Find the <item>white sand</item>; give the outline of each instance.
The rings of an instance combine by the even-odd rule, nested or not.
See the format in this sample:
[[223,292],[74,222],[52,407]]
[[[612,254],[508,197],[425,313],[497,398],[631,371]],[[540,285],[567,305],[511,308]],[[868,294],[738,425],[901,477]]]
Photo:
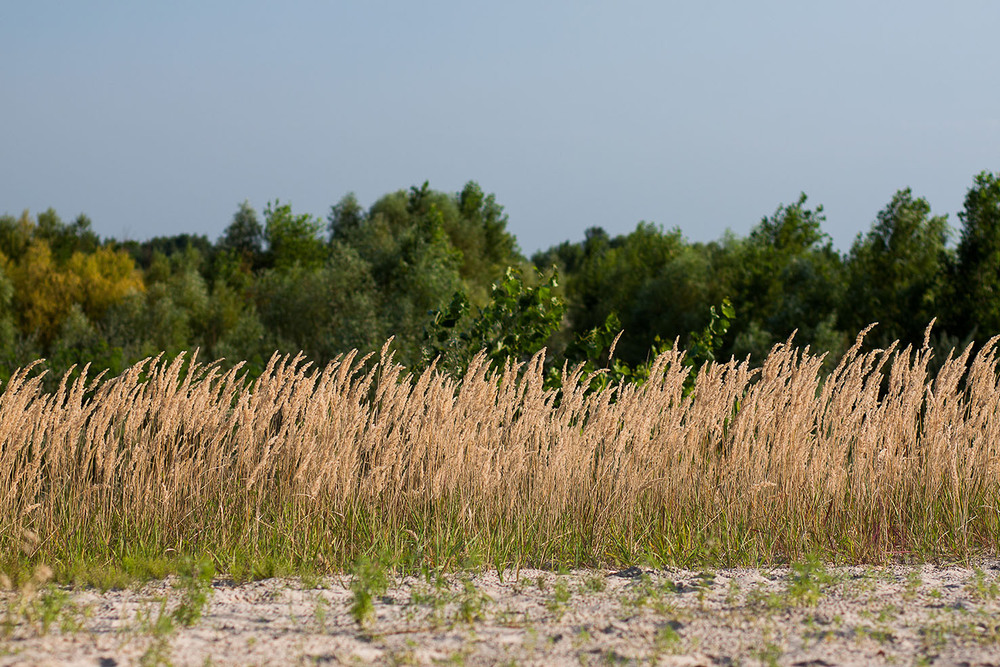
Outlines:
[[[372,664],[475,664],[576,665],[581,664],[746,665],[770,664],[818,667],[829,665],[1000,665],[1000,562],[978,562],[978,568],[942,567],[831,568],[798,576],[789,569],[723,569],[708,573],[678,570],[645,571],[639,576],[619,576],[609,571],[575,571],[563,575],[533,570],[507,573],[502,584],[495,572],[476,575],[450,574],[436,584],[412,577],[395,582],[375,604],[375,617],[362,629],[350,614],[349,579],[330,578],[307,588],[298,580],[272,580],[236,585],[217,579],[200,622],[157,635],[151,624],[160,614],[159,598],[168,597],[167,614],[183,595],[169,581],[121,592],[68,591],[70,600],[44,635],[37,612],[19,615],[0,645],[0,665],[99,665],[159,664],[190,665]],[[15,594],[4,593],[0,610],[16,605]]]

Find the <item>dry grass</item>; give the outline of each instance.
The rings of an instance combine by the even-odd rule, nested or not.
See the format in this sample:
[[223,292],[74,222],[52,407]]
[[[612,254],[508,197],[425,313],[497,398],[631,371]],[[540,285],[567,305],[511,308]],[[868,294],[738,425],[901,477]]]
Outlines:
[[830,377],[820,376],[821,358],[787,344],[776,346],[758,371],[734,361],[705,368],[691,396],[683,397],[684,368],[677,350],[660,355],[650,376],[661,380],[587,395],[581,373],[569,373],[560,399],[543,387],[543,358],[493,375],[479,358],[461,385],[432,369],[413,379],[386,352],[373,364],[349,354],[320,370],[297,358],[273,358],[262,376],[251,383],[195,359],[149,360],[100,385],[81,376],[46,394],[30,368],[15,373],[0,397],[0,557],[8,570],[42,560],[65,572],[79,562],[120,562],[178,552],[208,554],[222,570],[268,574],[259,563],[340,570],[369,554],[393,566],[490,564],[498,567],[529,564],[760,563],[815,553],[853,562],[909,558],[960,558],[997,548],[1000,410],[995,338],[972,359],[970,350],[948,358],[934,378],[928,377],[929,348],[860,353],[860,338]]

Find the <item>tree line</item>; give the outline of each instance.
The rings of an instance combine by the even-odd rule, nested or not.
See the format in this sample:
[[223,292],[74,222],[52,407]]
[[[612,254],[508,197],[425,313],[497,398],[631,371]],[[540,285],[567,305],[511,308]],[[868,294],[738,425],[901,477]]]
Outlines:
[[1000,173],[981,172],[967,191],[957,231],[909,188],[897,191],[846,253],[837,252],[824,230],[823,206],[812,206],[805,194],[760,220],[745,238],[731,233],[708,243],[689,242],[680,231],[641,221],[632,232],[612,237],[599,226],[587,230],[583,238],[523,256],[501,205],[472,181],[456,194],[432,190],[428,184],[383,195],[366,209],[350,193],[331,207],[325,219],[294,211],[290,203],[270,202],[260,214],[246,202],[240,204],[220,239],[188,234],[134,241],[99,238],[85,214],[67,224],[53,211],[0,216],[0,379],[41,357],[56,378],[75,363],[115,374],[144,357],[200,348],[203,357],[247,362],[250,373],[259,373],[274,351],[305,354],[319,365],[350,349],[377,350],[392,335],[395,358],[412,369],[464,359],[479,346],[491,348],[494,360],[527,354],[545,345],[553,369],[566,360],[603,364],[619,330],[614,356],[623,369],[638,369],[656,349],[679,337],[682,346],[709,346],[713,356],[760,357],[795,331],[797,342],[828,353],[831,367],[867,324],[879,321],[867,345],[921,344],[928,321],[938,318],[931,340],[941,351],[1000,333]]

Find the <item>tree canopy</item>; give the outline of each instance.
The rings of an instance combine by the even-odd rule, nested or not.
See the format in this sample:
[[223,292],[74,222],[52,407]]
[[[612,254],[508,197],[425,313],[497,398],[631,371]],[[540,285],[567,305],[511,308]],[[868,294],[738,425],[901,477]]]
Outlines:
[[[984,171],[973,178],[961,212],[957,247],[948,246],[952,233],[946,216],[933,214],[930,204],[907,188],[897,191],[845,254],[837,251],[824,231],[825,213],[802,194],[761,219],[745,238],[730,233],[711,243],[690,243],[678,229],[640,221],[632,231],[614,237],[599,227],[524,259],[497,198],[470,180],[458,193],[440,192],[424,183],[385,194],[365,208],[351,192],[329,207],[325,220],[275,199],[259,214],[247,201],[239,204],[218,240],[192,233],[133,242],[99,238],[85,214],[66,224],[53,210],[0,216],[0,378],[42,356],[56,375],[72,364],[91,362],[115,372],[146,356],[199,347],[203,355],[247,362],[252,373],[260,370],[273,352],[304,353],[320,364],[354,348],[372,352],[392,336],[399,361],[420,368],[441,353],[458,369],[480,345],[493,356],[523,356],[546,346],[553,367],[565,360],[593,362],[622,329],[615,353],[622,373],[636,372],[655,350],[677,338],[684,347],[711,344],[713,354],[759,357],[794,332],[798,341],[830,353],[826,364],[833,365],[861,328],[880,321],[866,344],[919,343],[932,317],[940,341],[984,340],[1000,332],[1000,175]],[[727,300],[725,317],[709,308]]]

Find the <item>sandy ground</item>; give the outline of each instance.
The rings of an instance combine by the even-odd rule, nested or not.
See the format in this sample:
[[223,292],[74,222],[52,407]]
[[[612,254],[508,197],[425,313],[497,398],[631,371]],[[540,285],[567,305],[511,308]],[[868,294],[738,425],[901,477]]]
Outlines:
[[578,571],[562,574],[532,570],[507,573],[502,582],[495,573],[408,578],[392,582],[384,594],[374,599],[373,613],[360,624],[351,612],[353,597],[348,578],[317,581],[269,580],[237,585],[220,579],[212,583],[201,619],[185,618],[183,605],[197,607],[174,580],[112,592],[41,590],[30,597],[7,592],[0,599],[6,622],[0,629],[0,665],[98,665],[163,664],[186,665],[371,664],[526,664],[791,665],[797,667],[839,665],[1000,665],[1000,563],[991,560],[974,567],[823,567],[818,565],[768,569]]

